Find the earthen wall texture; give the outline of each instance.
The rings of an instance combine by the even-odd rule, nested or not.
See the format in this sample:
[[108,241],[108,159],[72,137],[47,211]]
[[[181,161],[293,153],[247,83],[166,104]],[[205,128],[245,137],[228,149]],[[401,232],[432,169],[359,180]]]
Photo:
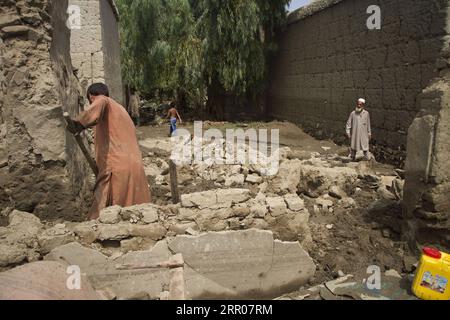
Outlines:
[[90,188],[88,167],[72,137],[66,133],[63,112],[68,111],[73,116],[81,110],[82,103],[79,84],[73,73],[69,49],[69,32],[65,25],[67,18],[67,0],[45,0],[41,1],[23,0],[17,1],[3,0],[0,9],[0,76],[0,129],[1,133],[0,146],[0,210],[10,207],[33,213],[44,219],[55,219],[63,217],[69,220],[81,220],[89,201]]
[[[313,5],[321,8],[315,12],[313,6],[290,15],[288,28],[280,35],[279,50],[271,65],[271,82],[268,94],[268,115],[278,119],[287,119],[300,125],[313,135],[320,138],[330,138],[341,143],[347,143],[344,127],[350,113],[354,109],[358,98],[363,96],[367,101],[367,108],[371,115],[373,138],[373,150],[379,160],[404,163],[408,129],[421,107],[418,96],[446,65],[439,58],[439,52],[445,44],[445,38],[448,34],[446,27],[448,0],[340,0],[322,0]],[[381,10],[381,30],[369,30],[366,23],[371,14],[366,13],[370,5],[378,5]]]

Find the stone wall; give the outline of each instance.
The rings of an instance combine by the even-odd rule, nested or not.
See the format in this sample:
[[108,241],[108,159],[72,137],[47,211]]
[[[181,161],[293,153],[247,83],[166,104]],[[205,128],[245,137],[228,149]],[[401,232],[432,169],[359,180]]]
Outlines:
[[47,0],[39,1],[25,0],[17,1],[3,0],[0,9],[0,63],[2,67],[0,74],[1,91],[0,96],[0,125],[2,137],[0,141],[0,209],[11,207],[34,213],[42,218],[51,219],[62,217],[72,220],[79,220],[86,209],[84,204],[90,193],[89,170],[71,136],[67,135],[64,128],[63,111],[68,111],[73,115],[79,112],[81,107],[78,82],[73,74],[69,49],[69,32],[65,25],[67,18],[67,0]]
[[105,74],[104,72],[105,81],[108,85],[110,89],[112,97],[119,102],[123,104],[125,103],[124,98],[124,89],[122,84],[120,56],[120,48],[119,33],[118,16],[111,6],[114,3],[110,0],[100,0],[100,8],[102,24],[102,29],[104,68]]
[[80,8],[81,20],[81,29],[71,29],[71,51],[72,61],[78,77],[81,82],[83,90],[83,96],[89,85],[95,82],[102,82],[107,84],[110,88],[110,93],[113,98],[122,104],[123,100],[123,90],[121,78],[120,53],[118,26],[118,13],[113,1],[109,0],[69,0],[70,5],[78,6]]
[[[448,0],[320,0],[290,15],[288,28],[281,35],[277,57],[273,60],[268,112],[270,116],[281,119],[287,119],[301,125],[310,133],[319,138],[331,138],[340,143],[346,143],[344,126],[359,97],[365,97],[372,121],[374,150],[378,160],[404,163],[408,129],[421,107],[418,97],[436,76],[441,65],[437,62],[440,50],[444,43],[443,37],[448,34],[445,28]],[[380,5],[382,20],[381,30],[368,30],[366,22],[370,15],[365,12],[370,5]]]

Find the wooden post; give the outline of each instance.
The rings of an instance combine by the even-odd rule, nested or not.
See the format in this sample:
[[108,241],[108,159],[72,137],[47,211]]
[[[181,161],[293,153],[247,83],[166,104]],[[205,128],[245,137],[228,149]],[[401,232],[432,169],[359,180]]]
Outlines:
[[180,201],[180,196],[178,187],[177,170],[176,165],[170,158],[169,163],[170,185],[171,189],[172,202],[177,205]]

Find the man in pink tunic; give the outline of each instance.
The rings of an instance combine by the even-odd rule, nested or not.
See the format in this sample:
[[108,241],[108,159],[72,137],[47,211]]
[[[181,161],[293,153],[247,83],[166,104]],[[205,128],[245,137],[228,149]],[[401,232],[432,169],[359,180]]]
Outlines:
[[94,127],[96,162],[99,170],[94,191],[94,201],[89,213],[89,219],[97,219],[101,210],[106,207],[117,205],[124,207],[151,202],[151,196],[143,165],[141,152],[138,145],[135,126],[124,107],[109,97],[109,92],[107,86],[97,82],[88,88],[87,96],[91,104],[89,109],[80,113],[76,118],[74,128],[68,128],[73,133],[79,132],[90,127]]

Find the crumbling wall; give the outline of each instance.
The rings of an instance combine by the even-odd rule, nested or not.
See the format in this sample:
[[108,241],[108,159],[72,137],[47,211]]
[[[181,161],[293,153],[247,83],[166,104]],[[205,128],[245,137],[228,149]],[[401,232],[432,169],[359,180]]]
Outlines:
[[88,86],[95,82],[101,82],[105,83],[109,86],[111,97],[121,103],[123,102],[123,90],[121,77],[120,56],[120,47],[118,27],[118,12],[112,0],[69,0],[69,4],[73,6],[77,6],[80,10],[81,23],[80,28],[72,28],[71,33],[71,54],[74,67],[77,75],[81,82],[84,96]]
[[406,167],[406,180],[404,194],[404,210],[406,221],[404,229],[405,238],[414,246],[418,244],[431,244],[439,247],[446,251],[450,250],[450,119],[450,70],[449,66],[450,60],[450,46],[449,39],[445,38],[446,42],[442,49],[442,57],[439,61],[445,68],[440,72],[440,76],[420,95],[419,100],[422,109],[409,128]]
[[90,187],[88,168],[71,136],[66,133],[62,113],[67,110],[73,115],[80,111],[79,86],[72,69],[69,48],[69,32],[65,25],[67,18],[67,0],[47,0],[39,1],[25,0],[17,1],[3,0],[0,9],[0,56],[2,68],[0,74],[1,85],[0,100],[0,123],[2,135],[0,151],[1,166],[0,173],[0,208],[12,207],[35,214],[43,219],[53,219],[61,217],[73,220],[81,219],[86,206]]
[[[331,138],[338,142],[347,143],[344,127],[350,112],[354,109],[358,98],[365,97],[371,116],[375,149],[378,160],[402,163],[405,156],[408,129],[421,107],[418,97],[423,89],[438,75],[437,59],[443,43],[442,36],[448,35],[445,28],[448,0],[430,0],[321,0],[290,15],[287,30],[281,35],[277,57],[273,60],[268,112],[273,117],[292,121],[303,126],[311,134],[320,138]],[[367,7],[377,4],[381,10],[381,30],[369,30],[367,26]]]

